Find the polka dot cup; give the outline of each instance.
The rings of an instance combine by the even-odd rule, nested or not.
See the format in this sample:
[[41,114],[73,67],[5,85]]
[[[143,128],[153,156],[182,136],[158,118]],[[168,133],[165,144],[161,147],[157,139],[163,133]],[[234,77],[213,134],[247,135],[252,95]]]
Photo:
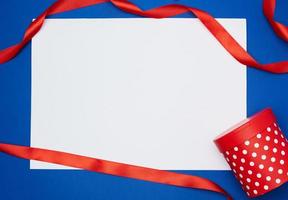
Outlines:
[[288,179],[288,144],[287,140],[276,123],[276,119],[271,109],[266,109],[241,122],[218,137],[214,141],[221,152],[224,156],[242,187],[249,197],[256,197],[264,194],[276,188],[285,183]]

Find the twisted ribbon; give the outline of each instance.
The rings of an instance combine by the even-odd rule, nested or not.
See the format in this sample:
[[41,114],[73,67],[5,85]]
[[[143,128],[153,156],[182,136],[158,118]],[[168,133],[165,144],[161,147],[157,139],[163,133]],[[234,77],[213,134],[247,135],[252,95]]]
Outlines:
[[[258,62],[229,34],[229,32],[208,13],[199,9],[176,4],[172,4],[159,7],[144,11],[132,3],[126,0],[58,0],[48,8],[29,25],[21,42],[0,51],[0,64],[8,61],[15,57],[19,52],[32,38],[41,28],[47,16],[88,6],[102,3],[109,2],[118,8],[126,12],[145,17],[158,18],[165,18],[175,16],[183,13],[190,12],[196,16],[202,23],[220,43],[236,60],[245,65],[272,73],[288,73],[288,61],[277,62],[266,64],[262,64]],[[275,31],[278,35],[280,37],[286,41],[288,41],[288,27],[278,22],[273,20],[276,3],[276,0],[264,0],[263,9],[265,15]]]
[[265,16],[275,32],[276,32],[277,35],[285,41],[288,42],[288,27],[281,23],[274,20],[274,16],[276,4],[276,0],[264,0],[263,7],[263,11]]
[[[109,2],[118,8],[129,13],[145,17],[158,18],[165,18],[170,17],[184,13],[189,12],[195,15],[228,52],[237,60],[244,65],[273,73],[288,73],[288,61],[279,62],[267,64],[262,64],[258,62],[230,35],[228,31],[209,14],[207,12],[194,8],[182,5],[174,4],[163,6],[144,11],[132,3],[126,0],[58,0],[37,17],[28,27],[21,42],[0,51],[0,64],[7,62],[17,55],[21,50],[33,37],[41,29],[46,17],[55,14],[102,3]],[[228,193],[215,183],[205,178],[154,169],[114,162],[93,158],[67,153],[43,149],[0,143],[0,152],[21,158],[41,161],[64,165],[112,175],[137,179],[175,186],[183,187],[206,190],[216,192],[226,196],[228,200],[232,200],[232,198]],[[277,35],[288,42],[288,27],[278,22],[273,19],[275,10],[276,0],[264,0],[263,8],[264,13]]]

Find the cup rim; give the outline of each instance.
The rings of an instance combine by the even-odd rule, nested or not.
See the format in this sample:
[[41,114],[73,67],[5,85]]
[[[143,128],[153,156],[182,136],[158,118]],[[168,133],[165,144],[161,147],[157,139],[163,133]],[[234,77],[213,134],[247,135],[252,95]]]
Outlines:
[[271,108],[266,108],[261,111],[243,120],[222,133],[215,138],[214,141],[220,152],[223,152],[229,150],[234,147],[244,143],[244,141],[249,139],[257,135],[257,133],[261,132],[262,131],[276,121],[276,118]]

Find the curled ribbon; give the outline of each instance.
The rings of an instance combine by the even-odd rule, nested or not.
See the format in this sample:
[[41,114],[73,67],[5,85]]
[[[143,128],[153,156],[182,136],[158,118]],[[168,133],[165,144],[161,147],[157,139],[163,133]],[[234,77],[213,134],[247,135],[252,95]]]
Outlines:
[[264,0],[263,7],[263,11],[265,16],[275,32],[276,32],[277,35],[285,41],[288,42],[288,27],[274,20],[274,15],[276,4],[276,0]]
[[[221,24],[208,13],[199,9],[176,4],[172,4],[159,7],[144,11],[132,3],[126,0],[58,0],[48,8],[39,16],[30,25],[27,29],[21,42],[0,51],[0,64],[8,61],[15,57],[19,52],[32,38],[41,28],[47,16],[88,6],[102,3],[109,2],[118,8],[126,12],[145,17],[158,18],[165,18],[175,16],[183,13],[190,12],[196,16],[202,23],[220,43],[236,60],[245,65],[265,71],[273,73],[288,73],[288,61],[277,62],[266,64],[262,64],[258,62],[237,42]],[[275,31],[278,35],[280,37],[286,41],[288,41],[288,27],[274,20],[274,12],[276,4],[276,0],[264,0],[263,9],[265,15]]]
[[[33,37],[41,29],[46,17],[55,14],[72,10],[102,3],[109,2],[118,8],[127,12],[145,17],[158,18],[165,18],[170,17],[184,13],[189,12],[195,15],[228,52],[237,60],[244,65],[273,73],[288,73],[288,61],[279,62],[267,64],[262,64],[258,62],[230,35],[228,31],[209,14],[207,12],[194,8],[182,5],[174,4],[163,6],[144,11],[130,2],[126,0],[58,0],[48,8],[31,23],[28,27],[21,42],[0,51],[0,64],[7,62],[17,55],[21,50]],[[232,200],[232,198],[228,193],[215,183],[205,178],[154,169],[114,162],[93,158],[67,153],[62,152],[30,147],[0,143],[0,152],[21,158],[41,161],[64,165],[112,175],[137,179],[175,186],[199,189],[216,192],[226,196],[228,200]],[[264,0],[263,8],[264,13],[277,35],[288,42],[288,28],[284,25],[278,22],[273,19],[276,2],[276,0]]]

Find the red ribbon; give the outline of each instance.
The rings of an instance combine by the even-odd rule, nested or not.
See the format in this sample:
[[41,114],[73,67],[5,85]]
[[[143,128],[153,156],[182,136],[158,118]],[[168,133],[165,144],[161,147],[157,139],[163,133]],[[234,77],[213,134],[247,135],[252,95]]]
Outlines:
[[[277,63],[262,64],[258,62],[235,40],[223,26],[214,19],[211,15],[204,11],[194,8],[182,5],[174,4],[163,6],[144,11],[132,3],[126,0],[58,0],[33,21],[27,29],[21,42],[17,44],[0,51],[0,64],[8,61],[15,57],[19,52],[32,38],[41,28],[47,16],[88,6],[106,2],[110,2],[118,8],[124,11],[137,15],[154,18],[165,18],[175,16],[184,13],[189,12],[193,13],[214,36],[229,53],[237,60],[244,65],[245,65],[272,73],[288,73],[288,61],[276,62]],[[265,15],[275,31],[282,39],[288,41],[288,27],[287,27],[273,19],[276,2],[276,0],[264,0],[263,8]]]
[[263,6],[263,10],[264,14],[266,17],[268,21],[277,35],[285,41],[288,42],[288,27],[274,20],[274,15],[276,4],[276,0],[264,0]]
[[6,144],[0,143],[0,152],[2,152],[14,156],[25,159],[42,161],[52,163],[83,169],[95,172],[113,175],[158,183],[175,186],[198,189],[206,190],[219,193],[225,195],[227,198],[227,200],[233,200],[228,193],[215,183],[207,179],[201,177],[189,175],[182,174],[166,171],[143,167],[120,163],[109,161],[62,152],[44,149],[28,147],[17,145]]
[[[7,62],[17,55],[20,51],[32,38],[41,28],[47,16],[88,6],[102,3],[109,2],[118,8],[127,12],[145,17],[158,18],[165,18],[170,17],[184,13],[189,12],[193,13],[214,36],[229,53],[237,60],[241,63],[248,66],[269,72],[276,73],[288,73],[288,61],[266,64],[260,64],[233,38],[225,28],[214,19],[211,15],[204,11],[186,6],[174,4],[163,6],[144,11],[130,2],[126,0],[58,0],[47,9],[31,23],[27,29],[21,42],[0,51],[0,64]],[[215,183],[207,179],[195,176],[181,174],[165,171],[142,167],[108,161],[72,154],[56,151],[0,143],[0,152],[12,155],[21,158],[41,161],[64,165],[102,173],[137,179],[170,185],[190,188],[201,189],[216,192],[225,195],[228,200],[233,200],[228,193]],[[288,42],[288,28],[282,24],[273,20],[276,0],[264,0],[264,13],[268,20],[279,37]]]

